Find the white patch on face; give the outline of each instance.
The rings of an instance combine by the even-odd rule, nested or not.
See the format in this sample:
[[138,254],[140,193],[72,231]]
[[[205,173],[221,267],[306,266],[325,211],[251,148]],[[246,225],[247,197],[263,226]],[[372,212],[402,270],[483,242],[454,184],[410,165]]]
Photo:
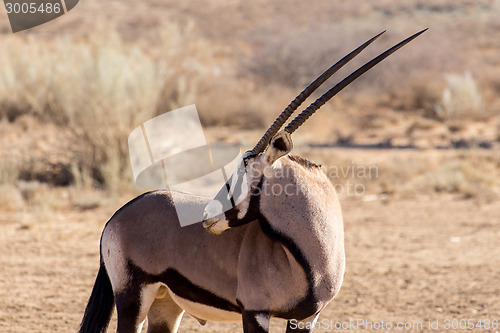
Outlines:
[[223,205],[217,200],[212,200],[205,209],[204,220],[203,225],[205,229],[209,232],[213,234],[220,234],[229,228],[228,221],[224,219],[223,209]]
[[246,198],[249,191],[248,178],[243,162],[242,161],[238,168],[233,174],[231,179],[230,190],[228,194],[228,199],[229,201],[231,196],[236,206]]
[[[220,191],[216,198],[209,202],[205,209],[203,217],[203,225],[207,231],[218,235],[229,228],[228,222],[225,218],[224,212],[232,208],[237,204],[239,209],[238,218],[241,218],[245,216],[248,209],[248,204],[244,201],[248,196],[249,188],[248,183],[248,179],[243,161],[241,160],[237,168],[233,173],[230,180],[230,183],[225,185]],[[229,187],[229,191],[226,191],[226,186]]]
[[222,203],[217,200],[211,200],[205,209],[205,219],[212,219],[217,217],[223,214],[223,207]]

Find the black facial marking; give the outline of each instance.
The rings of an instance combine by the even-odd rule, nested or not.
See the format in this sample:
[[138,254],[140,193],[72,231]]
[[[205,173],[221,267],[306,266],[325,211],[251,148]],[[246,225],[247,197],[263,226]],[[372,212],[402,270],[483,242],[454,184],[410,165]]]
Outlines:
[[243,157],[243,162],[245,169],[248,165],[249,160],[250,160],[256,157],[258,155],[254,154],[251,154],[253,155],[249,155],[244,158]]
[[260,196],[262,191],[262,187],[264,179],[263,175],[255,188],[251,189],[250,194],[250,200],[249,205],[244,217],[239,220],[238,215],[239,210],[236,207],[225,212],[225,217],[228,222],[229,227],[235,227],[240,226],[255,220],[259,218],[260,214]]
[[176,270],[172,268],[168,268],[158,275],[150,274],[144,271],[130,261],[128,261],[128,267],[129,273],[132,277],[130,284],[140,285],[151,284],[161,282],[168,286],[168,287],[172,292],[180,297],[196,303],[198,303],[217,308],[222,310],[241,313],[240,309],[238,306],[206,289],[196,285]]
[[[231,203],[231,206],[234,207],[236,206],[234,200],[233,196],[229,196],[231,197],[229,198]],[[231,189],[229,182],[226,182],[225,187],[226,185],[227,192],[230,193]]]

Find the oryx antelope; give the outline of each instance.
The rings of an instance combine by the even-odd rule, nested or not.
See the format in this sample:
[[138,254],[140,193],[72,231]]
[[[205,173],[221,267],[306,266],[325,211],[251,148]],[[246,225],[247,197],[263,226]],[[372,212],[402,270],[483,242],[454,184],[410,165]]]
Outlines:
[[[313,103],[288,124],[283,131],[278,132],[290,116],[310,94],[340,68],[381,35],[372,38],[332,66],[296,97],[276,120],[253,149],[243,155],[243,167],[233,174],[230,191],[232,197],[222,193],[211,199],[188,194],[156,191],[143,194],[128,203],[116,212],[106,225],[101,236],[100,267],[79,332],[93,333],[105,331],[116,303],[119,333],[140,332],[144,321],[148,319],[148,332],[177,332],[183,313],[187,312],[203,324],[207,321],[243,321],[243,332],[268,332],[270,317],[276,317],[288,320],[287,332],[311,332],[319,313],[338,293],[343,280],[345,264],[343,224],[339,202],[332,184],[318,166],[302,158],[288,155],[292,148],[291,134],[322,105],[358,77],[423,32],[421,31],[384,52],[348,76]],[[176,205],[191,207],[206,207],[203,224],[180,227],[172,198],[176,195]],[[236,206],[224,212],[220,208],[227,200],[237,200]],[[248,191],[238,189],[242,178],[246,179]],[[300,322],[308,325],[296,325]]]

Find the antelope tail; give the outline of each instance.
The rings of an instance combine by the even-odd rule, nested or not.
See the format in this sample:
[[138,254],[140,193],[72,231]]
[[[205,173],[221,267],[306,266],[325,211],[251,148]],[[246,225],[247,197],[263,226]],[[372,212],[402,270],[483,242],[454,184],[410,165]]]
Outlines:
[[85,311],[80,327],[79,333],[104,333],[108,327],[113,311],[115,302],[111,283],[105,268],[102,258],[100,261],[100,266],[92,292],[87,305]]

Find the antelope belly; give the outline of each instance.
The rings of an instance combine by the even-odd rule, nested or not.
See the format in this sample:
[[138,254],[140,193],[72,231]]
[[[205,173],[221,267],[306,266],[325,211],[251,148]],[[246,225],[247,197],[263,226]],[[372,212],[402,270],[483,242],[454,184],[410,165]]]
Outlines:
[[203,304],[191,301],[181,297],[175,294],[169,289],[170,295],[175,302],[183,309],[189,314],[196,318],[201,319],[208,321],[231,322],[241,322],[242,320],[241,314],[236,312],[228,311],[217,308]]

